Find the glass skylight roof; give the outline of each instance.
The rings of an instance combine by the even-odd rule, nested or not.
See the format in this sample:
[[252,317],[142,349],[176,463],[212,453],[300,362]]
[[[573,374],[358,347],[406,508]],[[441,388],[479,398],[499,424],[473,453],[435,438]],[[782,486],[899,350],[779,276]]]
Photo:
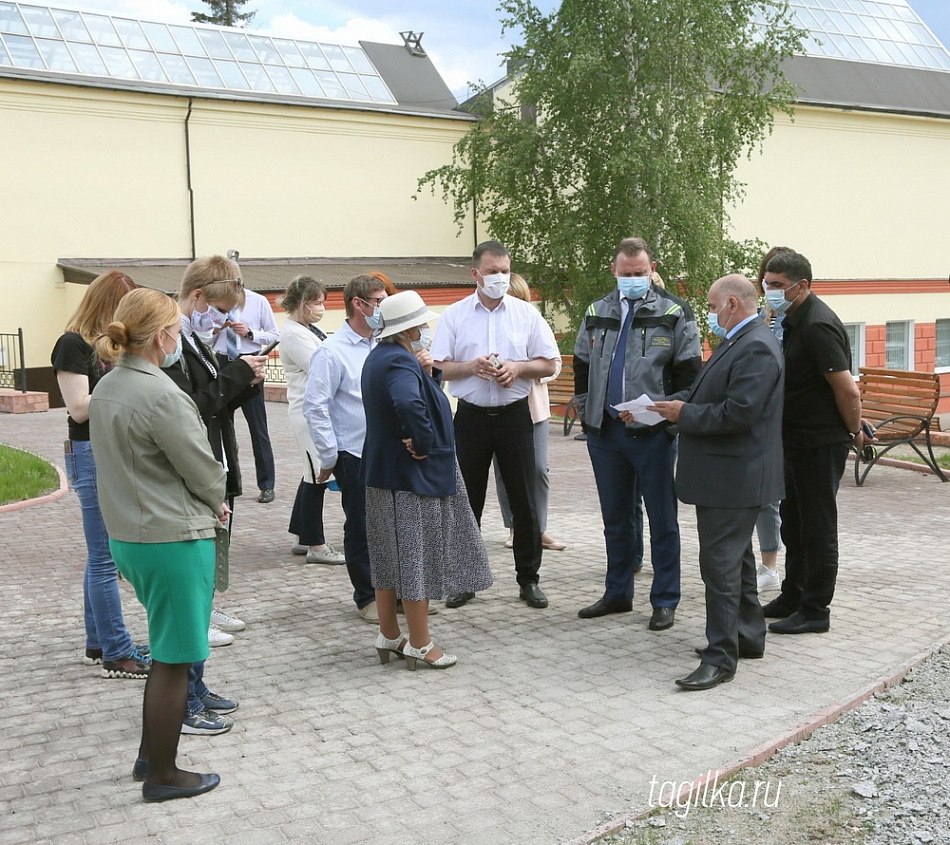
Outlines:
[[811,32],[804,42],[805,55],[855,60],[932,69],[950,69],[950,54],[904,0],[790,0],[797,24]]
[[395,105],[396,101],[362,48],[276,38],[220,27],[165,24],[15,2],[0,2],[0,65],[75,74],[245,92],[255,92]]

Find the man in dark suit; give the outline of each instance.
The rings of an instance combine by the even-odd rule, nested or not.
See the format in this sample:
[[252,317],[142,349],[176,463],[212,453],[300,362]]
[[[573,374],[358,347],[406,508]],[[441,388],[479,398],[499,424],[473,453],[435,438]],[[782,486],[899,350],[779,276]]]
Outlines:
[[766,628],[763,614],[757,598],[756,569],[751,539],[760,506],[783,498],[782,416],[784,388],[784,363],[781,349],[773,334],[757,315],[757,292],[744,276],[730,275],[715,281],[708,294],[710,329],[724,338],[696,379],[685,401],[658,402],[653,409],[678,426],[680,440],[676,484],[678,499],[696,506],[700,553],[700,570],[706,589],[707,647],[697,650],[702,661],[698,669],[675,683],[687,690],[705,690],[733,679],[739,657],[758,658],[764,654]]

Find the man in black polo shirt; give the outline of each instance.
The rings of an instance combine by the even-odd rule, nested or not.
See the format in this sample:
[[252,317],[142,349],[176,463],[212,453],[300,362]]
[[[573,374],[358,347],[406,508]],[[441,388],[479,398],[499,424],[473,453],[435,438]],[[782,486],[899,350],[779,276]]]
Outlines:
[[839,317],[811,291],[812,269],[808,259],[795,252],[777,254],[768,263],[763,282],[768,305],[775,311],[784,312],[785,395],[783,425],[786,499],[781,504],[782,538],[786,546],[786,576],[779,596],[764,606],[764,616],[781,620],[770,624],[769,631],[779,634],[822,633],[829,630],[830,604],[834,593],[838,564],[838,541],[836,496],[850,446],[863,447],[860,394],[850,371],[851,353],[848,338]]

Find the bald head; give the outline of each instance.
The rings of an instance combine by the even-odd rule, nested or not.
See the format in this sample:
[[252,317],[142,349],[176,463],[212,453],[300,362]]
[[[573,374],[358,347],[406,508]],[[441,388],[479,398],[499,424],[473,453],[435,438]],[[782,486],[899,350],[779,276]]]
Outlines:
[[711,286],[708,297],[710,310],[713,310],[713,302],[716,301],[718,306],[715,310],[728,304],[730,299],[735,301],[732,307],[736,308],[737,322],[756,313],[758,304],[758,294],[752,282],[741,274],[729,274],[719,279]]

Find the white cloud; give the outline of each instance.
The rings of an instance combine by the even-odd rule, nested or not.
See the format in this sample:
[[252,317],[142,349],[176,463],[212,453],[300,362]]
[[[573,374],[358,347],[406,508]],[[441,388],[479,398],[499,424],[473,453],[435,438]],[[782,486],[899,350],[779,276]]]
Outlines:
[[398,33],[384,21],[365,18],[355,18],[346,21],[344,25],[336,28],[307,23],[294,14],[278,14],[265,23],[255,20],[257,32],[269,35],[355,46],[361,40],[385,43],[402,43]]

